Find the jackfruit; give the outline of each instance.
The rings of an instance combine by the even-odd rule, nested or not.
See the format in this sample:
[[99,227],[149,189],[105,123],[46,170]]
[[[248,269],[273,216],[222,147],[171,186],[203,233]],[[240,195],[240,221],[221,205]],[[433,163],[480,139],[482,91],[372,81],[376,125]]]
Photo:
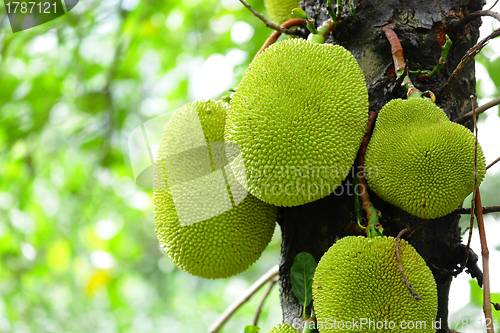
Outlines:
[[232,97],[226,125],[225,140],[234,144],[235,149],[228,151],[232,169],[238,180],[249,192],[265,202],[279,206],[295,206],[318,200],[333,192],[347,176],[355,158],[366,129],[368,114],[368,95],[364,76],[356,60],[349,51],[338,45],[313,43],[300,39],[290,39],[272,45],[252,61]]
[[395,239],[391,237],[366,238],[361,236],[349,236],[339,240],[323,255],[315,271],[312,288],[314,305],[317,319],[319,333],[348,332],[391,332],[395,333],[412,332],[436,332],[433,327],[437,312],[437,287],[433,276],[422,257],[404,240],[400,240],[399,247],[401,262],[407,280],[422,300],[414,299],[404,284],[398,266],[395,250]]
[[298,7],[300,0],[264,0],[264,3],[269,16],[270,21],[276,24],[280,25],[289,20],[294,18],[292,14],[292,10]]
[[257,259],[270,241],[274,231],[277,218],[277,208],[265,203],[250,195],[237,183],[230,171],[224,150],[223,135],[228,104],[212,101],[198,101],[186,105],[176,111],[164,128],[154,167],[154,186],[153,197],[156,233],[164,251],[178,267],[193,275],[208,278],[225,278],[244,271]]
[[272,328],[268,333],[299,333],[298,329],[297,331],[292,325],[282,323]]
[[[381,109],[365,157],[365,170],[369,187],[382,199],[418,217],[431,219],[441,217],[454,211],[473,190],[474,178],[474,135],[464,126],[450,121],[442,110],[429,100],[423,99],[397,99],[391,101]],[[483,179],[486,171],[484,155],[478,144],[477,155],[477,186]]]

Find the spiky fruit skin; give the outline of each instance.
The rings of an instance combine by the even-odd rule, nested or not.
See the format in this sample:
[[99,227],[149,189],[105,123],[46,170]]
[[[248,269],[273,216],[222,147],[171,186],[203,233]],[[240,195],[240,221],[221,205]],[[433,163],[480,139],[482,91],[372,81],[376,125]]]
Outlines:
[[[442,110],[429,100],[423,99],[397,99],[391,101],[382,108],[379,114],[372,137],[366,151],[365,164],[368,186],[382,199],[418,217],[431,219],[441,217],[454,211],[473,190],[474,178],[474,135],[464,126],[450,121]],[[486,171],[484,155],[478,144],[477,155],[477,186],[483,179]]]
[[282,323],[272,328],[268,333],[299,333],[298,329],[297,331],[292,325]]
[[[404,240],[400,240],[399,248],[402,266],[407,280],[422,299],[416,301],[403,283],[395,254],[395,239],[391,237],[366,238],[361,236],[349,236],[339,240],[322,257],[315,272],[313,280],[313,299],[320,333],[347,332],[384,332],[401,333],[409,331],[401,328],[402,321],[415,324],[421,321],[426,323],[426,328],[413,328],[411,332],[436,332],[432,327],[437,313],[437,287],[432,273],[416,250]],[[358,322],[357,327],[341,327],[340,320],[344,324]],[[377,322],[382,322],[385,328],[377,327]],[[368,322],[360,327],[362,320]],[[390,325],[392,321],[395,325],[393,330]],[[370,328],[369,321],[375,322]]]
[[280,25],[286,21],[291,19],[295,17],[291,13],[293,9],[299,7],[299,0],[264,0],[265,7],[269,15],[269,19],[274,23]]
[[234,144],[237,149],[232,153],[231,167],[240,183],[252,194],[263,201],[278,206],[297,206],[320,199],[333,192],[350,171],[366,129],[368,114],[368,95],[364,76],[356,60],[349,51],[338,45],[313,43],[300,39],[291,39],[274,44],[253,60],[232,97],[226,127],[225,140]]
[[[256,261],[271,239],[277,218],[277,208],[265,203],[246,193],[238,193],[238,188],[231,185],[227,164],[225,174],[231,190],[228,195],[229,186],[225,182],[221,171],[223,150],[216,143],[222,142],[227,108],[225,103],[212,101],[198,101],[184,106],[175,113],[164,128],[154,169],[154,186],[153,197],[156,233],[164,251],[178,267],[191,274],[205,278],[225,278],[246,270],[252,263]],[[193,221],[201,214],[211,217],[199,222],[182,225],[179,216],[181,210],[183,219]],[[218,202],[216,206],[206,205],[201,207],[200,195],[210,196],[210,202]],[[175,203],[172,193],[177,194]],[[204,166],[201,161],[208,158]],[[195,132],[198,127],[198,138]],[[241,202],[235,198],[241,198]],[[216,176],[219,171],[220,177]]]

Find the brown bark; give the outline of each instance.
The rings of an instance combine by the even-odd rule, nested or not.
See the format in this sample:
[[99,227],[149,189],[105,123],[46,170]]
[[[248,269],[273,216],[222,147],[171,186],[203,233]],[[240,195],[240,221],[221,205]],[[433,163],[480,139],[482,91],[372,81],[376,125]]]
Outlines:
[[[378,112],[390,99],[405,97],[405,92],[398,88],[390,90],[396,81],[390,46],[381,29],[384,25],[391,23],[402,44],[405,57],[411,70],[432,70],[437,63],[447,33],[453,42],[447,61],[440,73],[424,82],[419,81],[416,75],[411,76],[416,87],[423,91],[430,90],[436,93],[456,67],[467,50],[478,40],[480,20],[475,20],[458,30],[452,29],[450,23],[482,8],[481,0],[429,0],[425,1],[369,0],[353,1],[360,22],[354,22],[348,11],[345,0],[342,18],[344,22],[326,41],[339,44],[350,50],[358,61],[365,75],[370,98],[370,110]],[[353,174],[349,176],[343,184],[344,193],[340,195],[332,194],[324,199],[301,206],[280,208],[279,222],[282,230],[282,251],[280,261],[280,290],[284,321],[292,324],[293,318],[301,318],[301,307],[291,290],[289,272],[295,255],[303,251],[311,253],[318,262],[324,253],[339,238],[359,232],[355,225],[354,197],[346,191],[349,186],[352,193]],[[458,225],[459,215],[454,213],[439,219],[425,221],[415,217],[383,201],[370,191],[371,201],[382,214],[381,220],[386,235],[396,236],[401,229],[407,226],[414,232],[405,233],[405,237],[422,256],[432,270],[438,286],[439,307],[438,318],[442,318],[443,328],[438,332],[447,332],[448,302],[449,289],[452,278],[450,274],[464,258],[465,250],[462,244]],[[475,94],[475,80],[474,61],[469,61],[459,76],[441,95],[437,95],[437,103],[453,121],[471,110],[470,94]],[[302,0],[301,5],[318,26],[327,19],[326,1]],[[476,256],[472,254],[467,268],[481,281],[481,274],[475,266]]]

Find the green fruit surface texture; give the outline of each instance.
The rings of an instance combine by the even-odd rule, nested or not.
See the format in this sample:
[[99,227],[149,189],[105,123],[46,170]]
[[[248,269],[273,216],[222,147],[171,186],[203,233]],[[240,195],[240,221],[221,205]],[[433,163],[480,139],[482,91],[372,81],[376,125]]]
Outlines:
[[299,333],[299,331],[297,330],[292,326],[291,325],[282,323],[272,328],[268,333]]
[[[395,99],[386,104],[380,111],[365,157],[365,170],[369,187],[382,199],[418,217],[431,219],[441,217],[454,211],[473,190],[474,180],[474,135],[466,127],[450,121],[444,112],[431,101],[424,99]],[[485,159],[480,146],[478,144],[477,155],[477,187],[485,176]]]
[[211,101],[199,101],[185,105],[176,111],[164,128],[154,168],[154,183],[153,198],[156,234],[164,251],[178,267],[191,274],[206,278],[225,278],[244,271],[258,259],[273,235],[277,218],[277,208],[265,203],[250,195],[238,184],[230,172],[225,155],[223,136],[227,107],[226,103]]
[[232,169],[240,183],[252,194],[263,201],[278,206],[297,206],[323,198],[335,190],[350,171],[366,129],[368,114],[368,95],[364,76],[356,60],[349,51],[338,45],[313,43],[300,39],[290,39],[272,45],[252,61],[232,97],[224,139],[234,145],[234,150],[229,152]]
[[294,18],[291,12],[295,8],[299,7],[299,0],[263,0],[270,19],[274,23],[280,25],[286,21]]
[[[422,299],[418,300],[414,299],[404,284],[398,266],[395,250],[395,239],[391,237],[366,238],[361,236],[349,236],[339,240],[323,255],[316,269],[313,281],[313,299],[320,333],[347,332],[390,332],[394,333],[413,332],[431,333],[436,331],[433,327],[437,312],[437,287],[432,273],[416,250],[404,240],[400,240],[399,247],[401,261],[407,280]],[[405,329],[408,325],[414,325],[412,329]]]

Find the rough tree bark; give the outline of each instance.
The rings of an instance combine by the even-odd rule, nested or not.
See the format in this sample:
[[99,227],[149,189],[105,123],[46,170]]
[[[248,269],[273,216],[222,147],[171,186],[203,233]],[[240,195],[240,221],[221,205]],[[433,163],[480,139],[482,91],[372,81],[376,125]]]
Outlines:
[[[390,99],[405,98],[405,92],[398,88],[390,90],[396,78],[389,44],[380,28],[390,22],[401,41],[410,70],[432,70],[438,60],[447,33],[453,42],[447,61],[438,75],[424,82],[419,81],[416,75],[411,76],[413,83],[421,90],[432,90],[436,94],[468,49],[478,40],[480,20],[476,20],[457,31],[451,28],[452,22],[480,9],[483,4],[481,0],[359,0],[354,3],[359,22],[354,22],[348,12],[345,0],[342,18],[345,23],[327,39],[327,43],[338,43],[353,53],[365,75],[370,98],[370,110],[378,112]],[[344,193],[340,195],[333,194],[321,200],[301,206],[280,208],[279,224],[282,230],[282,249],[280,261],[280,291],[284,322],[291,324],[295,318],[301,318],[302,309],[291,289],[289,273],[295,255],[303,251],[311,253],[318,262],[325,251],[339,238],[357,233],[353,197],[346,192],[353,182],[351,174],[343,184]],[[438,286],[439,302],[438,318],[442,319],[442,329],[438,332],[450,332],[447,326],[449,289],[452,278],[450,271],[455,270],[465,255],[458,226],[459,214],[451,214],[442,218],[426,221],[415,217],[383,201],[370,191],[370,197],[375,207],[382,212],[382,222],[385,234],[395,237],[402,228],[409,226],[414,232],[404,236],[419,252],[432,270]],[[474,60],[469,62],[457,79],[441,95],[437,95],[437,105],[445,111],[452,121],[471,110],[470,94],[475,94],[475,81]],[[327,19],[326,0],[303,0],[300,5],[318,25]],[[473,257],[469,264],[474,265]]]

